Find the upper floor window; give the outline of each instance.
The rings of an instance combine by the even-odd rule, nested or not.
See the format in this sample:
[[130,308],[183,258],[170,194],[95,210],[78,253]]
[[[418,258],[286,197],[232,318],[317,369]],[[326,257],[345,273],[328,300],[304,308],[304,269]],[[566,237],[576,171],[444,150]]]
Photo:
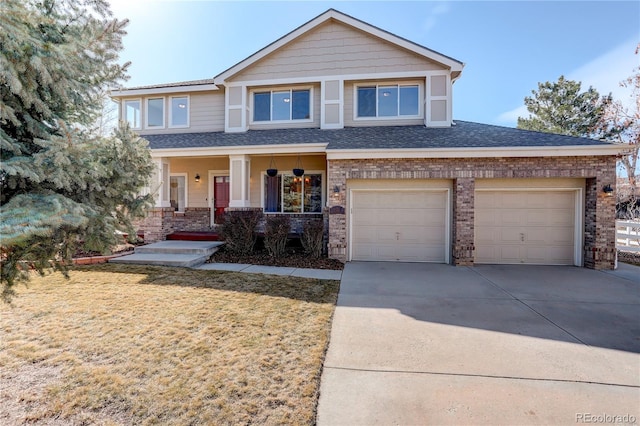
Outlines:
[[403,117],[418,117],[420,113],[419,96],[419,85],[410,85],[395,84],[391,85],[369,85],[357,87],[357,100],[356,104],[357,108],[356,115],[358,118]]
[[170,111],[169,127],[189,127],[189,98],[186,96],[181,96],[177,97],[170,97]]
[[310,89],[292,89],[290,90],[279,90],[254,92],[253,97],[253,122],[275,121],[311,120],[311,96]]
[[123,104],[124,114],[124,120],[129,123],[129,126],[133,129],[139,129],[141,126],[141,102],[138,98],[137,100],[125,100]]
[[146,104],[147,109],[146,114],[146,125],[148,128],[155,127],[164,127],[164,98],[148,98]]

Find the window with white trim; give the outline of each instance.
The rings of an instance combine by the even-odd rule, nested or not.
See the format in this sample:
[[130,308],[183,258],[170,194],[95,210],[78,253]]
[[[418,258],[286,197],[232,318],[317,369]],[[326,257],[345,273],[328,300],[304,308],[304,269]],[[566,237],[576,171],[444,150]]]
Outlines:
[[322,209],[322,184],[323,178],[322,173],[315,173],[311,172],[298,177],[291,174],[283,173],[273,177],[264,174],[264,186],[263,190],[264,212],[297,213],[321,213]]
[[164,111],[164,98],[150,98],[146,100],[146,128],[161,128],[165,126],[164,119],[165,116]]
[[132,129],[141,129],[141,99],[136,99],[134,100],[127,100],[123,101],[123,121],[126,121]]
[[311,120],[311,89],[289,89],[286,90],[257,91],[253,93],[253,122],[284,121]]
[[364,85],[356,86],[356,118],[385,118],[389,117],[416,118],[420,116],[420,86],[417,84],[380,84],[376,85]]
[[189,127],[189,96],[176,96],[170,98],[169,121],[169,127]]

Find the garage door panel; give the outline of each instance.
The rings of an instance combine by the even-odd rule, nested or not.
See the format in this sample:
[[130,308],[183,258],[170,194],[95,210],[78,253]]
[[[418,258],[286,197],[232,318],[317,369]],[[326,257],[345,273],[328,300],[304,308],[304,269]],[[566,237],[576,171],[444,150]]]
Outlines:
[[446,240],[445,235],[447,214],[446,213],[447,195],[446,191],[403,190],[399,191],[374,191],[364,190],[352,192],[352,207],[351,231],[352,244],[351,255],[353,260],[425,261],[444,262]]
[[476,263],[519,263],[542,264],[573,264],[575,237],[575,192],[554,190],[534,191],[524,190],[488,191],[478,191],[475,196],[476,204],[475,225]]

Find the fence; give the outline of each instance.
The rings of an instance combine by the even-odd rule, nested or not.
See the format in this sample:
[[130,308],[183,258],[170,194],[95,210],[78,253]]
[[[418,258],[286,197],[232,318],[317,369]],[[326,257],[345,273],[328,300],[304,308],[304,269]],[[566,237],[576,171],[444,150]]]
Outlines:
[[640,222],[636,221],[628,221],[616,220],[616,248],[620,250],[640,253]]

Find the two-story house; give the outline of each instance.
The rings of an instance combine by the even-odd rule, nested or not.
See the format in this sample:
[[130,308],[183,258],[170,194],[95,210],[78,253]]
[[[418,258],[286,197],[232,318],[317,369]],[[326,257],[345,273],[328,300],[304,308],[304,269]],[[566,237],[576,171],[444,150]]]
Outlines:
[[478,263],[564,264],[611,270],[615,260],[614,196],[617,146],[595,140],[531,132],[452,119],[452,89],[465,64],[339,12],[329,10],[211,79],[116,90],[111,94],[120,104],[120,116],[148,141],[158,170],[155,179],[156,205],[143,225],[147,241],[164,239],[168,232],[211,230],[226,209],[257,208],[267,214],[289,214],[297,231],[305,220],[323,220],[328,234],[328,256],[344,261],[361,260],[418,261],[467,265]]

